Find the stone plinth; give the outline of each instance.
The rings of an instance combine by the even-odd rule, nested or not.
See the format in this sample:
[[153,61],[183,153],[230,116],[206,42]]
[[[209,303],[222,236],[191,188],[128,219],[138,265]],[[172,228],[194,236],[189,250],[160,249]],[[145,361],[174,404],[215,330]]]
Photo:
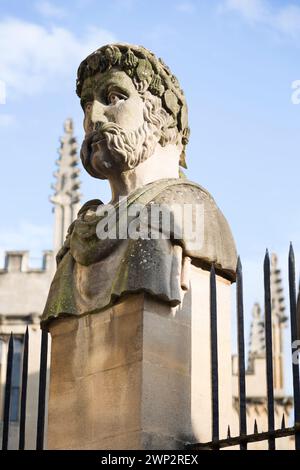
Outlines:
[[[54,320],[49,327],[52,339],[48,440],[48,449],[182,449],[187,442],[210,440],[210,395],[209,294],[209,272],[191,266],[191,287],[184,295],[181,307],[173,309],[163,302],[141,293],[125,296],[117,305],[92,315]],[[231,359],[230,336],[230,283],[218,277],[217,281],[219,313],[219,338],[221,407],[223,411],[221,418],[221,435],[225,436],[231,417]]]

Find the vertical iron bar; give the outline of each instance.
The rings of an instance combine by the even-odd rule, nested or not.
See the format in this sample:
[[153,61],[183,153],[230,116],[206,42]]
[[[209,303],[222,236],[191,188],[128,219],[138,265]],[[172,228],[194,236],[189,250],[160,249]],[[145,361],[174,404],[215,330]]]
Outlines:
[[44,436],[45,414],[46,388],[47,374],[47,364],[48,342],[48,332],[43,329],[41,337],[41,345],[40,364],[39,387],[38,410],[37,427],[36,450],[43,450],[44,446]]
[[255,418],[254,425],[254,434],[258,434],[258,430],[257,421]]
[[297,340],[300,340],[300,280],[299,278],[298,293],[297,299],[296,312],[296,317],[297,335]]
[[219,441],[219,389],[218,366],[218,346],[217,323],[217,305],[216,282],[215,269],[213,264],[212,266],[210,276],[210,314],[211,346],[211,376],[212,398],[212,441]]
[[[266,353],[266,368],[267,390],[268,416],[268,431],[274,431],[275,427],[274,410],[274,400],[273,377],[273,363],[272,340],[272,314],[271,299],[270,276],[270,260],[268,251],[267,249],[264,261],[264,285],[265,307],[265,331]],[[268,438],[269,450],[275,450],[275,438]]]
[[5,393],[4,406],[3,427],[2,446],[2,450],[7,450],[8,447],[9,429],[10,405],[11,401],[11,388],[12,378],[13,358],[14,349],[13,340],[13,334],[11,333],[9,341],[8,349],[7,364],[6,376]]
[[[239,421],[240,435],[246,435],[247,433],[246,404],[246,395],[245,372],[245,351],[244,328],[244,317],[243,294],[243,281],[242,266],[241,262],[240,257],[238,257],[237,268],[237,284],[236,288],[237,302],[237,317],[238,351],[238,360],[239,382]],[[247,443],[240,443],[240,450],[247,450]]]
[[24,341],[23,356],[22,379],[21,401],[20,412],[20,418],[19,441],[19,450],[25,450],[25,437],[26,415],[26,408],[27,392],[28,370],[28,339],[29,335],[27,326]]
[[[294,406],[294,416],[295,424],[300,424],[300,395],[299,372],[299,365],[294,356],[297,349],[297,323],[296,300],[296,293],[295,270],[295,262],[294,251],[291,243],[289,253],[289,284],[290,306],[291,339],[292,347],[292,356],[293,360],[292,362],[293,384]],[[296,450],[300,450],[300,433],[296,431],[295,438],[295,446]]]
[[297,340],[299,340],[300,342],[300,280],[299,278],[298,294],[297,298],[296,313],[296,317],[297,335]]

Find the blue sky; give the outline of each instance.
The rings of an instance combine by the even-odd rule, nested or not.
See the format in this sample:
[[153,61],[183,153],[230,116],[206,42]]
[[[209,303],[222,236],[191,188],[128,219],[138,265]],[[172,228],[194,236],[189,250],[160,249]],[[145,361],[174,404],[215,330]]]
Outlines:
[[[300,47],[300,1],[258,0],[82,0],[50,1],[0,0],[0,80],[6,84],[6,103],[0,105],[1,205],[0,232],[0,250],[30,248],[34,258],[52,245],[52,211],[48,200],[63,121],[68,116],[74,117],[77,140],[82,140],[82,113],[75,92],[75,74],[80,61],[91,51],[107,42],[116,41],[142,44],[162,57],[179,79],[188,101],[191,138],[187,154],[188,164],[187,176],[207,188],[212,194],[229,221],[244,264],[247,312],[255,300],[261,300],[262,262],[266,247],[277,252],[285,273],[289,240],[293,241],[300,261],[299,179],[300,175],[300,105],[292,104],[292,82],[300,79],[299,51]],[[95,180],[81,172],[83,200],[98,197],[107,201],[110,195],[106,183]]]

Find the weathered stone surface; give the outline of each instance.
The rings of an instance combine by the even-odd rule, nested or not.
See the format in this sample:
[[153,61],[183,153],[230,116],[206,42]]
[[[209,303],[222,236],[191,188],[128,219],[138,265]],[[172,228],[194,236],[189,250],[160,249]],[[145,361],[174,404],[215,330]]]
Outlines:
[[[190,406],[190,327],[177,322],[172,311],[169,307],[159,314],[152,309],[157,303],[150,302],[146,309],[147,301],[142,293],[128,298],[116,306],[102,313],[80,318],[72,318],[54,322],[50,326],[52,341],[52,358],[51,367],[48,445],[49,449],[58,448],[74,449],[81,448],[121,448],[146,448],[160,441],[160,449],[164,446],[163,442],[167,439],[172,448],[191,437]],[[181,345],[178,350],[179,334]],[[161,354],[164,360],[159,360]]]
[[[231,407],[230,286],[235,277],[236,257],[235,245],[227,222],[210,194],[200,186],[179,176],[179,166],[185,166],[185,151],[189,135],[186,102],[177,80],[164,63],[142,47],[114,44],[99,49],[84,60],[78,71],[77,91],[83,108],[85,137],[81,148],[81,159],[86,170],[94,177],[109,180],[113,200],[104,206],[99,199],[91,201],[84,206],[71,226],[65,243],[58,255],[58,268],[52,284],[43,317],[43,327],[50,329],[53,343],[52,354],[49,411],[49,449],[122,448],[126,449],[183,448],[184,443],[209,439],[211,392],[210,388],[209,303],[209,269],[215,263],[218,280],[218,311],[220,318],[219,350],[224,368],[220,374],[220,384],[225,411],[220,421],[222,435],[227,429]],[[152,237],[153,221],[141,224],[140,211],[154,207],[166,207],[173,223],[169,232],[159,218],[155,227],[157,237]],[[130,231],[140,225],[146,226],[146,235]],[[192,207],[189,219],[176,210]],[[125,225],[125,234],[114,233],[115,228]],[[196,233],[196,243],[186,235],[191,232]]]
[[[211,438],[210,415],[211,391],[209,325],[209,276],[206,271],[193,266],[191,270],[191,289],[185,293],[181,306],[173,308],[150,297],[139,294],[127,296],[114,306],[94,315],[54,320],[50,325],[52,341],[48,444],[48,448],[89,449],[182,449],[186,443],[200,440],[207,441]],[[220,371],[220,384],[222,391],[220,402],[223,411],[220,417],[220,431],[222,436],[226,435],[227,425],[231,420],[231,357],[230,330],[230,282],[218,277],[219,347],[219,359],[223,366]]]
[[[90,88],[94,86],[97,81],[100,74],[102,82],[112,68],[119,69],[125,72],[135,83],[139,83],[138,88],[144,91],[148,90],[155,96],[163,97],[162,103],[168,113],[173,117],[170,126],[176,125],[183,138],[186,146],[188,140],[189,132],[187,116],[187,107],[184,94],[179,84],[177,79],[170,71],[161,59],[157,59],[153,53],[141,46],[137,46],[125,44],[116,44],[102,47],[91,54],[82,62],[78,70],[76,89],[78,95],[83,102],[89,98]],[[94,174],[92,168],[90,173]]]
[[[236,264],[236,250],[230,229],[226,220],[209,193],[202,187],[183,178],[179,178],[179,166],[184,160],[189,131],[185,98],[177,80],[166,65],[143,47],[115,44],[102,47],[87,57],[78,68],[77,90],[85,116],[84,122],[85,138],[82,145],[81,158],[86,170],[94,177],[109,180],[112,192],[112,199],[110,205],[103,205],[100,200],[94,200],[84,205],[70,229],[65,243],[58,255],[59,263],[42,320],[44,325],[53,318],[70,315],[83,315],[97,312],[117,302],[122,295],[130,293],[147,292],[173,306],[179,305],[181,300],[182,281],[182,266],[188,256],[209,268],[213,262],[224,276],[234,280]],[[142,235],[135,238],[130,235],[130,226],[139,218],[134,212],[125,221],[125,237],[110,230],[123,226],[124,216],[137,206],[150,209],[153,205],[167,207],[174,221],[168,236],[162,237],[164,229],[158,226],[160,237],[147,239]],[[193,215],[189,220],[178,216],[171,204],[184,208],[189,205],[203,208],[203,219],[199,228]],[[107,218],[110,224],[109,233],[104,239],[99,236],[99,223]],[[196,244],[191,242],[186,234],[191,226],[198,234],[204,232]],[[183,234],[177,236],[178,227]],[[149,228],[154,228],[151,220]]]
[[[70,233],[64,249],[65,254],[59,265],[51,287],[48,300],[43,317],[44,322],[61,315],[82,315],[96,312],[115,303],[117,299],[126,293],[144,291],[167,302],[172,306],[180,305],[182,288],[181,277],[183,258],[188,257],[210,264],[214,262],[217,268],[230,278],[234,278],[236,255],[233,239],[227,223],[210,195],[197,184],[179,180],[163,180],[150,184],[143,191],[137,190],[128,201],[129,208],[132,201],[145,205],[156,204],[181,204],[182,198],[186,204],[204,203],[204,236],[202,244],[192,245],[185,237],[181,241],[164,239],[152,240],[98,240],[96,233],[96,226],[99,219],[96,215],[93,221],[85,221],[83,212]],[[91,230],[91,235],[87,238],[86,229]],[[90,229],[93,223],[94,231]]]

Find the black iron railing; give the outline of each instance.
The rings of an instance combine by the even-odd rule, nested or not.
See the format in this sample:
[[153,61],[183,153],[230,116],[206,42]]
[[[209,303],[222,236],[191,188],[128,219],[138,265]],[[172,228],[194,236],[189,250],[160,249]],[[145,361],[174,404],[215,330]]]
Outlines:
[[[243,278],[241,262],[238,258],[237,269],[237,284],[236,288],[237,298],[236,304],[237,308],[237,328],[238,362],[239,404],[239,436],[231,437],[230,425],[228,428],[227,439],[219,439],[219,400],[218,379],[217,322],[216,291],[216,280],[214,266],[211,270],[210,283],[211,338],[212,402],[212,440],[204,443],[198,443],[187,446],[188,450],[202,450],[206,449],[215,450],[228,447],[239,446],[241,450],[246,450],[248,444],[263,441],[268,442],[268,450],[276,450],[276,439],[289,436],[295,436],[295,449],[300,451],[300,398],[299,361],[292,360],[294,413],[294,426],[286,428],[284,414],[280,429],[275,429],[273,361],[272,326],[271,284],[270,277],[270,258],[267,250],[264,260],[264,291],[265,325],[266,361],[268,431],[259,433],[256,419],[254,425],[254,430],[252,434],[247,434],[246,395],[245,343],[244,338]],[[297,323],[297,307],[294,251],[291,243],[288,262],[289,268],[289,287],[290,309],[291,339],[291,352],[293,357],[297,349]]]
[[26,411],[27,393],[28,371],[28,349],[29,345],[28,342],[29,338],[28,327],[26,329],[24,344],[23,358],[22,379],[21,402],[20,409],[21,407],[20,419],[19,442],[19,450],[25,450],[25,438],[26,416]]
[[[238,352],[238,389],[239,435],[232,437],[229,425],[226,439],[220,439],[220,412],[219,395],[221,391],[219,386],[217,293],[215,269],[212,265],[210,276],[210,327],[211,361],[212,417],[211,430],[212,440],[204,443],[198,443],[187,446],[188,450],[201,450],[206,449],[217,450],[228,447],[239,446],[241,450],[247,450],[248,444],[263,441],[267,441],[269,450],[276,450],[276,439],[289,436],[295,436],[295,448],[300,451],[300,397],[299,364],[294,360],[292,365],[293,383],[294,417],[294,426],[286,427],[284,415],[280,429],[275,429],[273,361],[271,288],[270,275],[270,259],[267,251],[264,261],[264,296],[265,318],[266,367],[268,432],[258,432],[258,427],[255,419],[253,432],[248,434],[246,409],[247,405],[246,382],[245,347],[243,291],[243,277],[241,260],[238,258],[236,277],[237,348]],[[48,333],[43,331],[41,337],[38,407],[36,442],[36,449],[41,451],[44,447],[45,415],[46,403],[48,342]],[[8,448],[9,438],[11,399],[14,349],[14,337],[11,333],[8,348],[6,378],[4,402],[2,447],[3,451]],[[28,358],[29,336],[27,328],[24,338],[21,393],[20,404],[19,449],[24,450],[27,442],[25,433],[26,423],[27,388],[28,374]],[[289,289],[291,336],[291,352],[293,357],[297,347],[297,315],[295,267],[295,259],[292,244],[289,253]]]
[[[46,391],[47,369],[48,337],[48,332],[43,331],[41,337],[41,349],[39,383],[38,414],[37,422],[36,445],[36,450],[43,450],[44,446],[45,409],[46,403]],[[12,333],[10,336],[8,348],[6,378],[4,404],[3,424],[2,445],[2,450],[7,450],[9,441],[10,416],[11,402],[11,390],[13,366],[14,346],[14,337]],[[28,360],[29,338],[28,327],[24,337],[22,372],[22,380],[20,404],[19,448],[19,450],[24,450],[26,443],[26,435],[25,431],[26,427],[27,384],[28,378]]]

